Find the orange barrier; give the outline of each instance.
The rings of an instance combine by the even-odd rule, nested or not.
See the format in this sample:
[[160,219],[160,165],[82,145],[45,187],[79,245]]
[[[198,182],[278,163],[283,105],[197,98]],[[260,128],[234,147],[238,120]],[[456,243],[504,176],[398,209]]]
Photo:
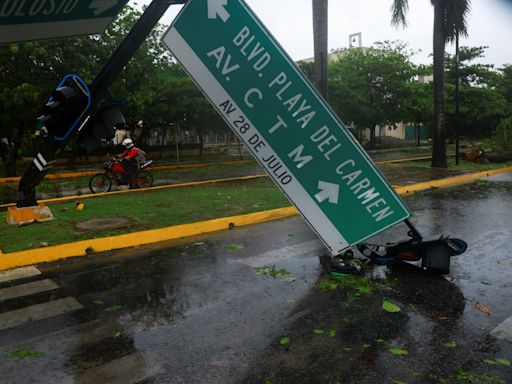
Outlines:
[[7,223],[11,225],[22,225],[31,223],[36,222],[43,222],[52,220],[53,216],[49,208],[44,204],[39,204],[38,206],[32,207],[19,208],[15,207],[9,207],[7,214]]

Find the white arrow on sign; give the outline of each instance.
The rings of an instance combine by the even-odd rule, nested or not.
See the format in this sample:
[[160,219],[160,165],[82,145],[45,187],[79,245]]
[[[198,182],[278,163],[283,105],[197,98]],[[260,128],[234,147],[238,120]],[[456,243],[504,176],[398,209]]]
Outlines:
[[93,0],[90,5],[89,8],[94,10],[95,17],[103,13],[118,4],[118,0]]
[[228,0],[208,0],[208,18],[210,19],[214,19],[218,16],[221,18],[224,23],[230,18],[230,15],[224,7],[227,5]]
[[318,200],[319,204],[328,199],[329,203],[338,204],[339,192],[339,185],[322,181],[319,180],[318,187],[321,191],[314,196]]

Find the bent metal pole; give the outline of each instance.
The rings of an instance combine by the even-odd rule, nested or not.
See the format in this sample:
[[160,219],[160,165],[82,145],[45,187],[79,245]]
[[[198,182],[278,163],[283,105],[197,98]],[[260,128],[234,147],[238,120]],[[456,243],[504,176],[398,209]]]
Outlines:
[[[174,4],[184,4],[186,0],[153,0],[131,30],[112,55],[93,81],[89,87],[91,97],[91,101],[88,111],[92,111],[101,100],[102,95],[106,93],[107,89],[118,76],[150,33],[169,7]],[[47,173],[56,157],[76,133],[82,128],[89,117],[89,113],[84,113],[78,122],[63,140],[56,140],[55,136],[49,135],[36,156],[38,160],[33,162],[21,177],[18,189],[17,207],[20,208],[37,206],[35,189]]]

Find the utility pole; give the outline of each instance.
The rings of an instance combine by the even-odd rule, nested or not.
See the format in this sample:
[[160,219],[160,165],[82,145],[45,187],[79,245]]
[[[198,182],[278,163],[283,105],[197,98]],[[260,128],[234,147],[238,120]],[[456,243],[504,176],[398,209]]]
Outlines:
[[312,0],[313,10],[313,21],[314,43],[314,74],[315,86],[325,100],[328,100],[328,0]]

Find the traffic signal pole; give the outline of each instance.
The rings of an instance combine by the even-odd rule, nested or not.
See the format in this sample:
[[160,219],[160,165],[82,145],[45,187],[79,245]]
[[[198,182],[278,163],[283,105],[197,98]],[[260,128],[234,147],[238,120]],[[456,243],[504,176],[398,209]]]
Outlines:
[[129,33],[121,43],[93,81],[90,87],[93,99],[98,97],[109,87],[129,61],[140,46],[151,32],[155,26],[170,6],[176,4],[184,4],[187,0],[153,0],[143,14]]
[[[51,167],[53,162],[70,140],[77,134],[82,137],[92,134],[92,124],[88,124],[91,111],[99,105],[108,88],[118,76],[170,6],[174,4],[184,4],[187,0],[153,0],[101,70],[88,88],[90,99],[86,111],[81,112],[67,107],[67,103],[71,104],[71,100],[64,100],[60,108],[66,108],[65,113],[74,114],[77,120],[70,126],[64,126],[69,118],[65,118],[58,131],[64,131],[65,135],[61,137],[59,133],[49,132],[48,137],[43,145],[41,150],[34,159],[31,165],[22,176],[18,188],[18,198],[16,207],[8,212],[8,222],[12,224],[21,224],[34,221],[34,217],[30,214],[30,208],[41,211],[36,199],[36,187],[43,179]],[[45,220],[37,214],[35,219],[39,221]],[[52,96],[48,102],[47,107],[53,102]],[[16,211],[25,208],[24,212]],[[51,214],[46,219],[51,219]]]

